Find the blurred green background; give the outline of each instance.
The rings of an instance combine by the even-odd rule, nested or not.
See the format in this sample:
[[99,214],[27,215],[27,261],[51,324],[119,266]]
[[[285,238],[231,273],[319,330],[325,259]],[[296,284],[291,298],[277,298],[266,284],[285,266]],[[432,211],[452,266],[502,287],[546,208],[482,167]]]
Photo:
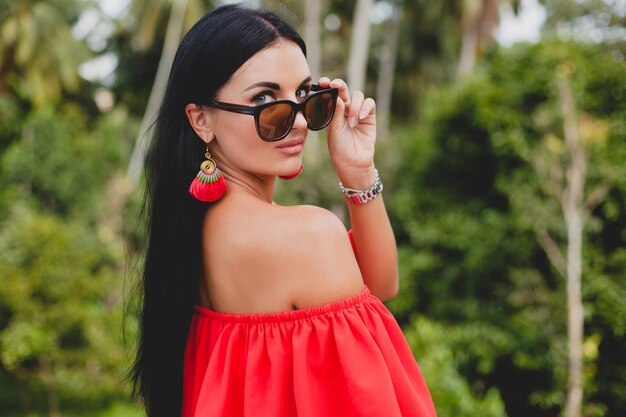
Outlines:
[[[313,75],[347,78],[354,86],[362,73],[365,93],[377,99],[380,125],[376,161],[385,185],[385,196],[400,249],[401,294],[388,303],[404,330],[429,385],[440,417],[555,417],[559,416],[624,417],[626,411],[626,0],[370,0],[261,1],[249,2],[275,11],[308,37]],[[129,399],[129,387],[123,380],[134,350],[134,304],[127,298],[136,277],[126,254],[138,236],[136,224],[144,185],[128,166],[141,164],[142,129],[150,123],[161,90],[153,85],[161,57],[167,70],[166,32],[176,41],[216,0],[0,0],[0,416],[138,416],[140,408]],[[279,186],[276,201],[283,204],[319,204],[347,220],[345,204],[339,192],[321,134],[308,141],[303,176]],[[578,343],[568,337],[568,310],[577,303],[568,305],[568,280],[581,283],[584,332]],[[576,373],[568,363],[568,351],[582,354],[582,407],[566,410],[569,382]],[[366,53],[360,64],[354,56],[359,47]]]

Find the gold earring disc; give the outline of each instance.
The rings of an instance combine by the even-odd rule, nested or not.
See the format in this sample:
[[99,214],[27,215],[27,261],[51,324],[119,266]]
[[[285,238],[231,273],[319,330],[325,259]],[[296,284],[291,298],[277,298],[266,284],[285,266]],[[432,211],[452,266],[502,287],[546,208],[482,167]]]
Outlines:
[[210,175],[214,173],[216,169],[216,165],[214,161],[210,159],[206,160],[202,163],[200,168],[202,172],[206,174],[206,175]]

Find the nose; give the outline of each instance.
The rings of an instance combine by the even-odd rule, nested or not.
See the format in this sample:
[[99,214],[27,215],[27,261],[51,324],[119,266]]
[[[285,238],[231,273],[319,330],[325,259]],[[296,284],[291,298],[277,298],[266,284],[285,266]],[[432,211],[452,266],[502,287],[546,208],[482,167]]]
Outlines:
[[292,128],[301,129],[306,129],[308,125],[307,124],[306,118],[304,116],[302,111],[298,111],[296,114]]

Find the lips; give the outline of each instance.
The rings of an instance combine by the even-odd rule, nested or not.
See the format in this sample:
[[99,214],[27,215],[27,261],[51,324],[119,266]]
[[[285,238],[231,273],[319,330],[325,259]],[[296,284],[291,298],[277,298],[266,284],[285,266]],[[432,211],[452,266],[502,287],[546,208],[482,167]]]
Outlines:
[[293,154],[297,154],[303,151],[305,139],[303,138],[294,138],[281,143],[281,144],[276,147],[280,152],[292,155]]

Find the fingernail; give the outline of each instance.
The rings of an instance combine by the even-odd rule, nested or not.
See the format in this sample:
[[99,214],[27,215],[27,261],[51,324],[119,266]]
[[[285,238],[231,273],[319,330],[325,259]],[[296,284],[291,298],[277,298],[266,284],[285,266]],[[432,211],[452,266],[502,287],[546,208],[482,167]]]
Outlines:
[[362,111],[359,115],[359,119],[364,119],[366,116],[367,115],[365,111]]
[[356,118],[357,117],[352,116],[351,118],[350,116],[349,122],[349,126],[351,127],[355,127],[357,123]]

